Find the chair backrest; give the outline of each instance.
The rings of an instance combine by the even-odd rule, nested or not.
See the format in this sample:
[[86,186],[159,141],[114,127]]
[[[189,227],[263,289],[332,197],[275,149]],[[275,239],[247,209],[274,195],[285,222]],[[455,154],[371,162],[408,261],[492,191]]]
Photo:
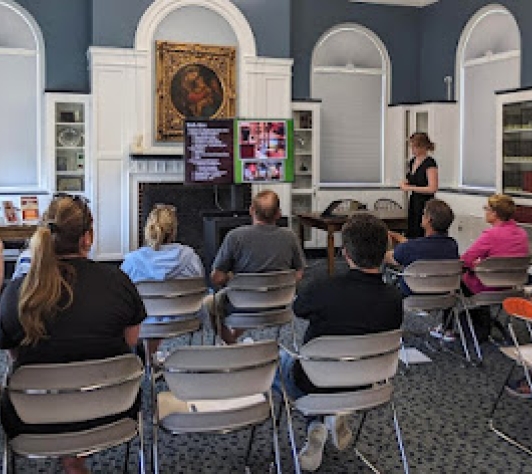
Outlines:
[[295,295],[296,287],[296,274],[295,270],[285,270],[263,273],[244,273],[236,274],[229,282],[227,286],[227,295],[231,304],[236,308],[262,309],[286,306],[292,303]]
[[131,408],[137,396],[143,374],[143,367],[139,358],[133,354],[128,354],[105,359],[57,364],[40,364],[23,366],[17,369],[9,379],[8,390],[10,398],[17,413],[23,422],[33,424],[68,423],[91,420],[120,413]]
[[369,385],[391,379],[395,375],[397,368],[402,330],[383,332],[358,336],[324,336],[313,339],[301,347],[299,354],[302,358],[300,362],[310,381],[317,387],[353,387]]
[[509,297],[504,300],[502,304],[504,310],[508,315],[522,320],[528,323],[532,323],[532,302],[526,298],[518,297]]
[[374,210],[383,210],[402,209],[402,206],[397,202],[391,199],[387,198],[380,198],[375,201],[374,206]]
[[404,269],[403,274],[404,281],[413,293],[429,294],[430,293],[450,293],[459,290],[462,272],[462,261],[457,260],[419,260],[412,263]]
[[530,263],[530,256],[518,257],[515,256],[511,257],[488,257],[477,264],[474,268],[474,272],[484,286],[491,287],[518,287],[524,285],[528,279],[528,270]]
[[143,300],[148,316],[164,316],[187,315],[196,313],[200,310],[206,291],[205,281],[203,277],[188,277],[159,281],[148,281],[138,282],[136,285],[140,295]]
[[226,346],[197,346],[179,347],[166,358],[164,364],[164,377],[172,393],[180,400],[207,400],[243,397],[267,392],[271,387],[277,366],[278,354],[278,347],[276,341],[266,340],[248,344],[241,344]]

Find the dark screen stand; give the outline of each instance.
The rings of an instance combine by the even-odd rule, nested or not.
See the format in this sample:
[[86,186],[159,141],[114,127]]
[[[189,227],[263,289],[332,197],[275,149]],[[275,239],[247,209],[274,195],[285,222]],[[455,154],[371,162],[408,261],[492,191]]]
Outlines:
[[243,201],[241,200],[239,195],[237,185],[233,183],[232,185],[231,183],[230,196],[230,202],[231,210],[237,210],[239,206],[239,202]]

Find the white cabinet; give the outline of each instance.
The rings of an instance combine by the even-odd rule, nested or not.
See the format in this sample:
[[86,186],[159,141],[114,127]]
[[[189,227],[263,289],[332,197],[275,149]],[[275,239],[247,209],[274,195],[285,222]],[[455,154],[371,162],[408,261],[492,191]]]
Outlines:
[[455,102],[432,102],[412,105],[394,105],[389,107],[387,117],[385,184],[397,184],[405,177],[407,163],[411,157],[409,147],[409,137],[415,132],[426,132],[435,146],[434,157],[438,163],[439,171],[439,187],[454,187],[458,184],[459,174],[459,118],[458,107]]
[[65,192],[79,194],[85,194],[87,190],[87,163],[89,138],[88,134],[89,114],[89,96],[78,94],[46,93],[47,111],[47,156],[49,161],[51,178],[50,187],[54,192]]
[[515,217],[517,221],[525,223],[532,223],[532,89],[527,89],[506,93],[499,93],[496,97],[497,114],[496,119],[496,154],[497,158],[496,181],[496,191],[512,196],[516,202],[517,208]]
[[[292,217],[292,227],[297,232],[298,225],[297,214],[316,211],[317,209],[316,196],[319,179],[319,169],[320,163],[319,158],[320,146],[319,142],[320,126],[320,113],[321,101],[309,100],[307,101],[297,101],[292,103],[292,114],[294,121],[294,181],[292,185],[291,199]],[[305,247],[317,247],[317,230],[305,227]]]
[[496,141],[497,165],[497,190],[517,198],[532,198],[532,90],[526,90],[509,93],[497,94],[497,137]]

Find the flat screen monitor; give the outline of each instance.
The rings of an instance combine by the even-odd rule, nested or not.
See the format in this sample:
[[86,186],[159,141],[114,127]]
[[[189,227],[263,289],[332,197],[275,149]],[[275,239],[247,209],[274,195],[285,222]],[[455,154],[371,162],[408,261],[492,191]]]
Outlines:
[[210,184],[273,183],[292,182],[294,178],[293,119],[270,119],[266,120],[254,119],[199,119],[185,121],[184,129],[185,143],[185,184]]
[[234,179],[234,156],[233,152],[234,142],[234,119],[204,120],[199,120],[187,120],[184,125],[185,147],[185,184],[234,184]]
[[234,165],[234,183],[243,183],[292,182],[294,178],[293,135],[293,121],[289,119],[270,119],[266,120],[252,119],[236,119],[235,124]]

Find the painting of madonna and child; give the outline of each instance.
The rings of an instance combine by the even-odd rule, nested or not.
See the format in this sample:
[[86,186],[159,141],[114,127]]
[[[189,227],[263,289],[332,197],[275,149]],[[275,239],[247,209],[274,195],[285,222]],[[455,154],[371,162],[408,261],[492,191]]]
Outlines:
[[219,78],[213,70],[206,66],[201,64],[192,64],[179,69],[174,76],[171,83],[171,99],[174,106],[181,115],[185,117],[198,118],[209,118],[216,115],[223,103],[223,91],[221,82]]

